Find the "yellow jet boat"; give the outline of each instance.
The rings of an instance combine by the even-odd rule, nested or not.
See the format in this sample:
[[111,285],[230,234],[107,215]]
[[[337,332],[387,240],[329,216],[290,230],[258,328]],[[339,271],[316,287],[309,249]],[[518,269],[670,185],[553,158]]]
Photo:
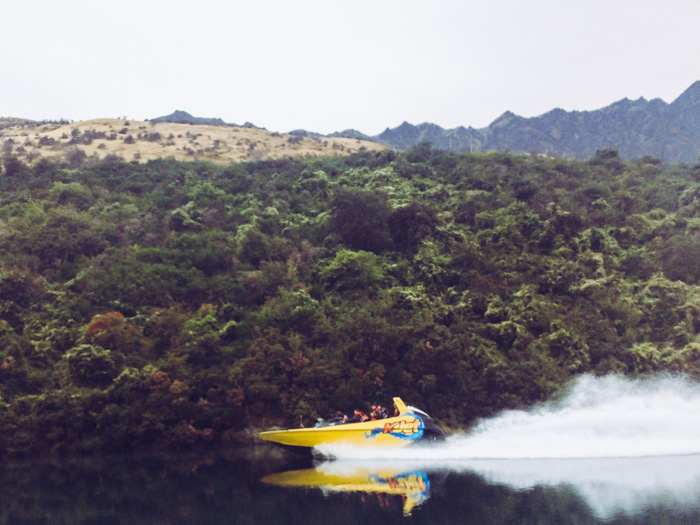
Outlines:
[[316,427],[259,432],[259,438],[284,447],[299,450],[310,450],[322,444],[345,444],[357,447],[398,448],[421,442],[441,440],[445,438],[445,434],[428,414],[414,407],[408,406],[398,397],[394,397],[394,404],[398,412],[397,416],[381,419],[351,423],[319,421]]

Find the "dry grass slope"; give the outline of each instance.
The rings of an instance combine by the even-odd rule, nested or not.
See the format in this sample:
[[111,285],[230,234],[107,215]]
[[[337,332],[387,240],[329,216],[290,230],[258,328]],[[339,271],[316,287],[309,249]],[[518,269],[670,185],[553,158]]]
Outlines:
[[0,144],[4,145],[3,151],[12,153],[29,164],[43,157],[60,158],[78,157],[84,160],[98,160],[110,155],[115,155],[127,161],[136,160],[142,162],[157,158],[173,158],[177,160],[205,160],[223,164],[285,158],[346,155],[363,150],[382,150],[386,147],[373,142],[344,138],[316,138],[277,133],[255,128],[127,121],[120,119],[98,119],[68,124],[45,124],[37,126],[19,125],[0,129]]

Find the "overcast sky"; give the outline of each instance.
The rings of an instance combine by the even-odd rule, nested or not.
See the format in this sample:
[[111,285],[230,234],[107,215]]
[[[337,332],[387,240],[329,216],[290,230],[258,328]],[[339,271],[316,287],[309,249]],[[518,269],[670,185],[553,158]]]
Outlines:
[[568,110],[596,110],[625,97],[672,101],[700,77],[700,0],[354,0],[251,0],[247,1],[179,0],[2,0],[0,27],[0,115],[37,119],[85,120],[102,117],[155,118],[180,109],[201,117],[218,117],[238,125],[248,121],[271,130],[284,132],[300,128],[325,133],[354,128],[371,135],[403,123],[433,122],[447,128],[461,126],[485,127],[507,110],[525,117],[536,116],[558,107]]

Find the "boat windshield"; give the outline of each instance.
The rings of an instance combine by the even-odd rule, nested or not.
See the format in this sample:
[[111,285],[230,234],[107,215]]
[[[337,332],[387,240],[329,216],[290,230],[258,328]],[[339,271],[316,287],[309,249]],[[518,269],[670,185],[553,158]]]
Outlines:
[[407,406],[407,409],[412,412],[414,412],[418,414],[433,419],[427,413],[415,407],[411,406]]

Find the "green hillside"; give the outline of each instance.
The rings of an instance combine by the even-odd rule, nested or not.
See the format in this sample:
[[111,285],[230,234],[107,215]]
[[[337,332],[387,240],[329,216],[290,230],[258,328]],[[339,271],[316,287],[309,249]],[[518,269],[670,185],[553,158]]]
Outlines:
[[142,164],[106,161],[72,170],[43,159],[30,168],[7,156],[0,182],[0,454],[64,453],[233,444],[245,428],[308,423],[337,409],[347,411],[396,396],[427,410],[450,428],[462,427],[505,408],[526,407],[552,396],[578,374],[681,372],[694,377],[700,373],[700,166],[664,165],[652,158],[623,162],[615,150],[603,150],[585,162],[503,154],[458,154],[435,151],[423,143],[404,153],[365,152],[344,158],[271,161],[227,166],[158,160]]

